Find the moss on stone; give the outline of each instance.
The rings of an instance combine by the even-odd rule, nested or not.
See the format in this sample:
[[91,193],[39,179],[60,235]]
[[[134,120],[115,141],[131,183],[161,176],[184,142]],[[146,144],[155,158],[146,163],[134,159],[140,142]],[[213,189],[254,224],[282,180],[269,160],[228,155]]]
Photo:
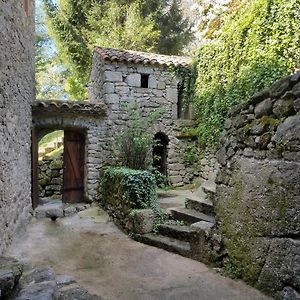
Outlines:
[[259,119],[260,123],[270,125],[268,126],[277,127],[279,125],[280,121],[280,120],[273,118],[275,117],[268,116],[264,116]]

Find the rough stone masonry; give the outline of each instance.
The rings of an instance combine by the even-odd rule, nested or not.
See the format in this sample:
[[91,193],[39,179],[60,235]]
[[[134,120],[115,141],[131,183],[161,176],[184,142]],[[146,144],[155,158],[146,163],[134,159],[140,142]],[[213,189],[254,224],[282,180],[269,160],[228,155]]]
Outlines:
[[220,171],[217,177],[217,190],[215,202],[219,227],[222,233],[230,262],[246,282],[275,296],[276,299],[300,299],[300,127],[300,71],[275,83],[268,89],[256,94],[247,102],[238,107],[231,112],[231,118],[225,122],[225,131],[221,138],[221,146],[217,153],[218,160],[221,165]]
[[14,233],[28,221],[31,204],[31,159],[30,152],[31,104],[34,98],[34,5],[32,0],[26,8],[23,1],[17,0],[8,1],[0,0],[0,103],[0,253],[2,253],[10,242]]

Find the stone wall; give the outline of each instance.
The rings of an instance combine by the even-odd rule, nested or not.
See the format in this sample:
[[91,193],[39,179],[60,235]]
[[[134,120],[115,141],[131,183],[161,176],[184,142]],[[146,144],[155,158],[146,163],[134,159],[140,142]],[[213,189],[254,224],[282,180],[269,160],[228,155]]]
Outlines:
[[216,213],[218,222],[231,265],[242,277],[247,282],[264,291],[273,295],[277,299],[300,299],[300,293],[300,182],[300,73],[298,72],[275,83],[269,88],[253,96],[249,101],[233,110],[230,117],[225,124],[225,131],[222,135],[220,148],[216,154],[221,165],[217,178],[217,191],[215,199]]
[[12,237],[17,230],[23,227],[28,220],[31,206],[31,159],[30,148],[31,142],[30,138],[31,118],[31,104],[34,98],[34,2],[30,1],[27,13],[23,5],[23,1],[17,0],[8,1],[0,0],[0,112],[0,219],[0,253],[4,252]]
[[39,160],[39,175],[38,177],[39,181],[39,197],[41,198],[48,197],[61,200],[62,196],[61,191],[63,179],[63,153],[51,156],[44,156],[43,159]]
[[[94,53],[93,62],[93,67],[89,87],[91,102],[99,102],[104,101],[107,108],[107,117],[105,121],[107,125],[107,136],[111,137],[110,145],[112,145],[114,138],[122,129],[125,125],[128,118],[125,108],[126,104],[135,101],[141,117],[146,117],[152,112],[160,108],[164,108],[163,116],[151,130],[153,136],[159,132],[164,133],[169,139],[167,163],[167,171],[170,183],[175,186],[181,186],[185,183],[189,183],[194,177],[198,175],[195,166],[187,166],[184,160],[184,150],[191,141],[189,138],[181,138],[180,133],[181,128],[193,125],[191,120],[177,119],[178,85],[178,78],[171,72],[167,68],[160,66],[132,64],[127,63],[103,61],[97,53]],[[141,88],[141,74],[149,74],[148,88]],[[110,160],[114,160],[111,152]]]

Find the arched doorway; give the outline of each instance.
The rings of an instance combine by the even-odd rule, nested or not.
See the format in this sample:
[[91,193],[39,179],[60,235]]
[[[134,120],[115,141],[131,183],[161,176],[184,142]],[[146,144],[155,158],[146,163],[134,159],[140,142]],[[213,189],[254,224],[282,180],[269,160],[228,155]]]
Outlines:
[[[63,152],[62,156],[63,160],[61,165],[58,166],[55,160],[51,162],[47,171],[56,172],[58,177],[61,169],[62,175],[61,189],[60,192],[61,196],[59,197],[55,194],[53,195],[56,200],[62,200],[63,203],[79,203],[84,202],[85,198],[85,155],[86,157],[85,148],[85,131],[75,128],[62,128],[56,127],[54,128],[34,128],[32,134],[32,178],[33,200],[33,208],[36,208],[40,204],[44,204],[41,200],[41,195],[39,189],[41,174],[39,171],[39,141],[46,135],[53,132],[53,129],[57,130],[58,129],[63,132],[63,144],[62,148]],[[51,181],[60,179],[58,178],[51,178],[54,176],[51,176],[47,187],[54,189],[54,182]],[[45,196],[50,196],[46,194]]]
[[167,176],[167,148],[169,141],[167,135],[161,132],[157,132],[154,137],[155,143],[153,149],[153,167],[157,169],[159,172],[165,176]]

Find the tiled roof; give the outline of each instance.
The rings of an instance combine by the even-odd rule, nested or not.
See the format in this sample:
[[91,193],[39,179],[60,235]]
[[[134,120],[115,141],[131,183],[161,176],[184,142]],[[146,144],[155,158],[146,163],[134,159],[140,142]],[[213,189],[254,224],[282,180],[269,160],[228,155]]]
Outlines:
[[100,55],[103,60],[114,61],[125,62],[137,64],[152,65],[171,66],[175,66],[175,67],[179,66],[186,67],[190,64],[191,60],[190,58],[181,56],[173,56],[163,55],[151,53],[141,52],[130,50],[120,50],[109,48],[100,47],[96,47],[94,51]]
[[48,100],[35,100],[32,106],[32,110],[34,114],[70,114],[75,115],[73,114],[84,115],[105,115],[105,105],[101,103],[92,103],[88,101],[70,101]]

